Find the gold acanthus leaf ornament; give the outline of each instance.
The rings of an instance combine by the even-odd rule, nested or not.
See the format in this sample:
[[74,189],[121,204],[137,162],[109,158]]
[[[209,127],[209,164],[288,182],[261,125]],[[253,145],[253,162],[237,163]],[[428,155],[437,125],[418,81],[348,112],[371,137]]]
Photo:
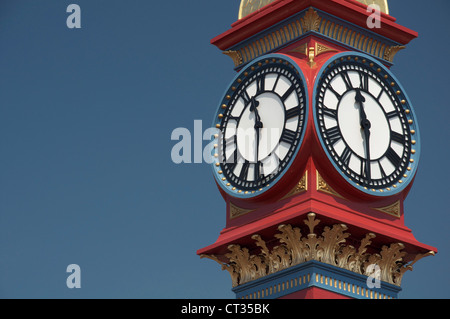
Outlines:
[[381,269],[380,280],[400,287],[402,278],[405,272],[412,269],[412,265],[422,258],[427,256],[434,255],[434,253],[418,254],[412,262],[405,261],[404,245],[400,243],[393,243],[382,247],[379,253],[369,254],[367,250],[375,236],[372,232],[368,234],[360,241],[358,249],[346,243],[351,234],[347,232],[347,226],[343,224],[337,224],[330,226],[325,226],[320,236],[314,231],[320,222],[315,213],[309,213],[304,221],[309,229],[309,234],[303,235],[300,228],[289,225],[280,225],[278,229],[279,233],[273,236],[279,244],[269,249],[266,241],[258,234],[253,235],[252,238],[259,249],[257,254],[251,254],[248,248],[235,245],[228,245],[229,253],[224,256],[229,261],[225,263],[216,256],[212,255],[202,255],[201,258],[208,258],[215,261],[221,265],[223,270],[227,270],[231,275],[233,287],[238,286],[312,260],[317,261],[368,276],[372,275],[373,269],[372,265],[376,265]]
[[401,50],[405,49],[407,47],[403,46],[391,46],[385,51],[384,58],[386,61],[393,62],[393,60],[396,54]]
[[237,67],[243,63],[243,60],[241,55],[238,51],[228,50],[229,51],[225,51],[222,53],[228,56],[232,59],[235,66],[236,67]]
[[321,18],[315,10],[311,7],[310,7],[301,20],[301,24],[304,31],[304,32],[315,31],[317,32],[319,29]]

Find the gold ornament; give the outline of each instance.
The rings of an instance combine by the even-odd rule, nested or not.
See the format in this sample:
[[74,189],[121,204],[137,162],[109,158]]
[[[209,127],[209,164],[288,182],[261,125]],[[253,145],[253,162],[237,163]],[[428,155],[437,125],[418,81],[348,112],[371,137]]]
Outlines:
[[[279,233],[275,234],[273,238],[266,241],[258,233],[251,237],[260,249],[253,250],[259,253],[251,254],[249,248],[238,245],[228,245],[229,252],[220,258],[213,255],[201,255],[201,258],[208,258],[215,261],[221,265],[223,270],[227,270],[231,275],[233,288],[306,262],[313,260],[317,261],[367,276],[372,276],[370,265],[377,265],[381,271],[380,280],[400,287],[403,275],[419,260],[427,256],[435,255],[433,251],[423,254],[416,254],[413,261],[404,260],[408,254],[402,250],[406,247],[401,243],[394,243],[382,246],[379,250],[371,246],[375,234],[369,233],[360,241],[358,249],[347,243],[347,239],[351,236],[346,225],[342,224],[337,224],[330,226],[325,226],[321,235],[315,233],[316,228],[321,222],[314,213],[309,213],[303,223],[308,226],[309,234],[303,235],[300,228],[289,225],[280,225],[278,229]],[[366,253],[369,246],[374,250],[373,254]],[[272,244],[270,250],[267,245],[268,241]],[[278,241],[273,245],[274,239]]]

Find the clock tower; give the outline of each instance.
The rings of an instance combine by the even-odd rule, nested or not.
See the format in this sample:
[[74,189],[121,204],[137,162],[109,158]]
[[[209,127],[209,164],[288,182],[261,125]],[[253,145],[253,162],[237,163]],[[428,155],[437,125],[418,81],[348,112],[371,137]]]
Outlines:
[[242,0],[238,19],[229,30],[213,39],[212,43],[232,59],[237,73],[221,99],[214,117],[215,141],[213,175],[226,204],[226,224],[215,243],[199,250],[197,255],[217,261],[231,275],[233,290],[238,298],[260,299],[269,298],[335,298],[384,299],[397,298],[404,275],[419,259],[437,253],[435,248],[417,241],[405,223],[404,202],[413,183],[420,159],[420,132],[413,106],[400,82],[391,70],[394,56],[416,37],[417,33],[398,24],[389,13],[387,0]]

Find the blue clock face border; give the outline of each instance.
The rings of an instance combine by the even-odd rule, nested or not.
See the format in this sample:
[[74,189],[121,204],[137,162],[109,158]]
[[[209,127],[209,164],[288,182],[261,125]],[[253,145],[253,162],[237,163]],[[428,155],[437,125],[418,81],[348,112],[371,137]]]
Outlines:
[[[348,183],[358,190],[369,195],[384,197],[395,195],[403,191],[412,181],[416,173],[420,157],[420,135],[418,123],[411,103],[404,89],[392,72],[383,65],[369,56],[361,53],[351,52],[344,52],[331,57],[321,68],[316,78],[313,91],[313,110],[315,129],[322,147],[333,166]],[[348,88],[355,90],[353,102],[357,105],[368,99],[372,99],[369,92],[363,94],[363,79],[360,80],[360,88],[350,88],[347,70],[361,71],[376,80],[381,87],[381,92],[378,97],[373,97],[373,102],[379,100],[385,89],[398,112],[397,119],[402,121],[403,129],[405,133],[401,136],[391,130],[390,116],[397,116],[384,112],[391,131],[389,145],[385,154],[382,158],[385,161],[397,164],[400,168],[389,175],[384,172],[382,164],[371,159],[370,152],[368,158],[360,157],[361,166],[360,171],[356,172],[349,168],[350,156],[358,157],[351,148],[345,139],[338,121],[337,127],[325,127],[325,120],[334,117],[338,118],[338,112],[345,93],[340,94],[334,91],[330,80],[335,76],[342,76],[344,82]],[[330,87],[334,94],[341,97],[337,105],[337,109],[328,109],[325,105],[325,91]],[[371,124],[363,110],[359,111],[361,118],[361,135],[369,141]],[[404,147],[403,156],[393,152],[391,144],[395,141],[403,143]],[[371,177],[370,167],[378,164],[381,177],[376,179]],[[334,148],[338,140],[344,141],[343,151],[340,155]],[[360,110],[365,109],[361,103]],[[382,110],[381,103],[377,102]]]
[[[218,108],[213,121],[213,127],[217,128],[220,133],[214,136],[214,149],[212,153],[213,159],[212,164],[213,174],[218,185],[228,194],[235,198],[246,199],[254,198],[265,193],[276,185],[289,170],[299,151],[304,139],[306,131],[309,113],[309,99],[307,83],[303,72],[293,59],[283,54],[269,54],[254,60],[237,74],[225,92]],[[257,81],[253,78],[262,72],[268,72],[269,68],[271,72],[281,72],[284,77],[291,79],[296,87],[293,93],[297,93],[301,98],[298,107],[297,114],[289,114],[289,111],[285,110],[285,121],[290,116],[299,116],[298,126],[295,133],[286,129],[286,123],[284,126],[281,138],[292,144],[287,155],[274,174],[270,174],[270,178],[265,176],[266,182],[257,187],[246,187],[246,183],[239,185],[230,178],[226,173],[222,158],[220,149],[222,132],[224,123],[227,121],[227,114],[231,112],[230,110],[234,105],[237,95],[242,93],[249,81]],[[284,97],[279,97],[281,102]],[[273,88],[275,89],[276,83]]]

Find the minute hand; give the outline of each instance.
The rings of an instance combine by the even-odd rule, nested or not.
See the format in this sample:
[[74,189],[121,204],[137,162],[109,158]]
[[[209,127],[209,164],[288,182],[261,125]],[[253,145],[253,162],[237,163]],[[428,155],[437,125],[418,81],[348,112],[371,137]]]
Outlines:
[[367,116],[364,110],[364,105],[362,104],[366,101],[364,97],[359,89],[357,89],[355,99],[358,104],[359,104],[360,116],[360,121],[361,129],[363,129],[364,133],[365,141],[366,159],[365,172],[366,178],[370,179],[371,174],[370,167],[370,132],[371,124],[370,122],[367,118]]

